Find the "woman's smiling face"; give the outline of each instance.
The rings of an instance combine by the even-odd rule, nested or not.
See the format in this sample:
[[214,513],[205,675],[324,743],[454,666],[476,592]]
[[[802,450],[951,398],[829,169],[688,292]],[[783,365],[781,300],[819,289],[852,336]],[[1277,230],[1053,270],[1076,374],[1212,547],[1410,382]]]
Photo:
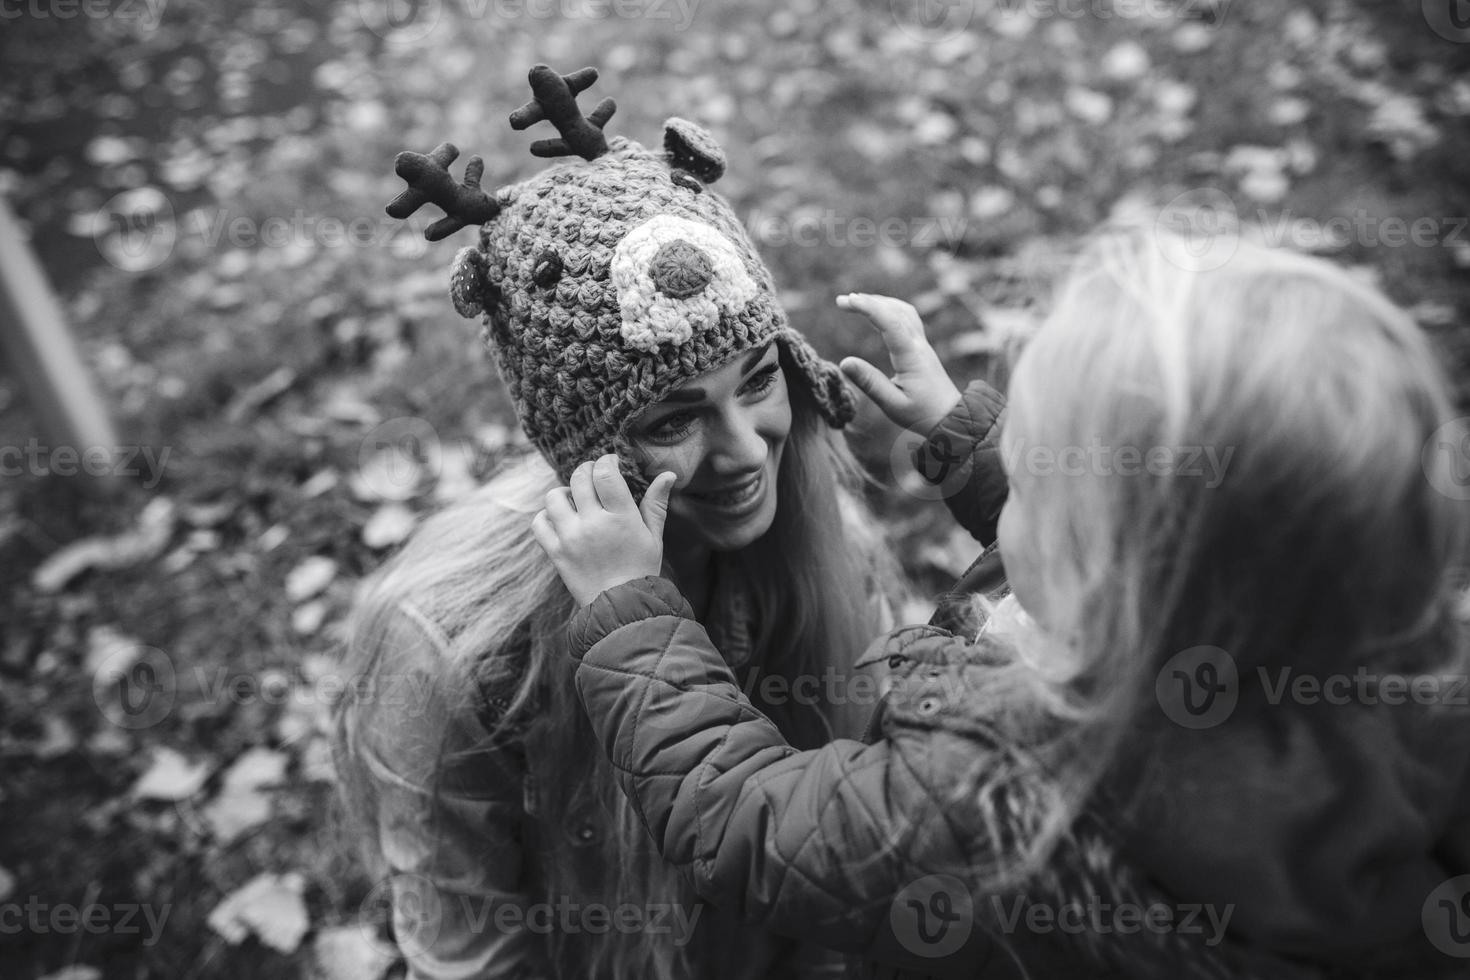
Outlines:
[[771,527],[777,508],[777,474],[792,421],[790,401],[776,343],[742,355],[676,389],[637,418],[628,431],[643,470],[649,477],[668,470],[677,475],[669,510],[668,537],[726,552],[750,545]]

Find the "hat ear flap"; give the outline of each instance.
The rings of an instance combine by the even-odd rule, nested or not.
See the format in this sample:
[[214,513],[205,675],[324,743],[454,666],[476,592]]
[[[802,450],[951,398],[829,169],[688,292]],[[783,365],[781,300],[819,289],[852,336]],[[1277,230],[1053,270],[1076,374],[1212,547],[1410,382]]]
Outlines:
[[681,118],[671,117],[664,124],[664,145],[670,168],[688,171],[707,184],[713,183],[725,173],[726,159],[723,151],[713,136],[701,126]]
[[838,366],[823,359],[806,341],[802,336],[788,327],[781,330],[776,339],[785,358],[794,369],[798,380],[804,383],[825,420],[834,428],[842,428],[853,420],[856,414],[856,402]]

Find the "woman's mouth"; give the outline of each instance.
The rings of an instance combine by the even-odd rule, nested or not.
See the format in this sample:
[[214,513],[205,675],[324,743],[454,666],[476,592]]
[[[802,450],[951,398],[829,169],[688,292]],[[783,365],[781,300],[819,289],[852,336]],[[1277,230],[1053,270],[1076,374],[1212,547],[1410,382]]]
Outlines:
[[760,503],[764,488],[764,471],[760,471],[738,485],[715,492],[695,492],[685,491],[686,495],[692,498],[703,506],[728,511],[734,514],[740,514],[752,509]]

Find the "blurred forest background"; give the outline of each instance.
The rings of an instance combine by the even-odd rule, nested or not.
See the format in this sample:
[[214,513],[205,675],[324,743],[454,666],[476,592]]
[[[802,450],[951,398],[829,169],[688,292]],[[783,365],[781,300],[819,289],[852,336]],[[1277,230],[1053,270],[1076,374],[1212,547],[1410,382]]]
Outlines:
[[[464,493],[524,443],[472,324],[455,316],[447,296],[447,264],[470,232],[430,247],[422,238],[432,207],[403,224],[385,218],[395,152],[450,141],[485,158],[487,187],[540,170],[505,116],[526,99],[530,65],[602,68],[591,95],[619,100],[609,131],[654,144],[668,115],[701,121],[720,137],[731,163],[718,187],[749,222],[797,323],[827,356],[882,354],[870,331],[830,302],[841,291],[889,292],[914,300],[957,377],[985,370],[1035,323],[1039,297],[1074,237],[1119,211],[1203,201],[1254,236],[1327,255],[1375,278],[1434,334],[1463,380],[1470,291],[1470,30],[1450,18],[1451,2],[1232,3],[1227,0],[949,0],[944,4],[799,0],[464,0],[208,3],[203,0],[15,0],[0,23],[0,185],[58,290],[125,445],[141,447],[124,478],[107,485],[26,469],[0,486],[0,911],[0,974],[11,978],[312,976],[369,980],[390,968],[381,889],[354,870],[329,824],[330,764],[322,734],[337,678],[332,653],[353,588],[433,508]],[[973,557],[974,546],[923,502],[897,491],[875,499],[920,587],[940,588]],[[0,371],[0,447],[45,442],[19,377]],[[1420,222],[1417,245],[1394,233]]]

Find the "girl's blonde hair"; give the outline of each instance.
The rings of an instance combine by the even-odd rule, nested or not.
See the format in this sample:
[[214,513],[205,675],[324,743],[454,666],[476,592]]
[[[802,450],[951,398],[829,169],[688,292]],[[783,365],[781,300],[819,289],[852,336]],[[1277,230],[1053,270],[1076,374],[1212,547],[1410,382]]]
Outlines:
[[1003,616],[990,632],[1016,652],[976,694],[982,710],[1007,719],[1028,762],[979,777],[981,796],[1035,802],[1030,832],[1011,837],[996,877],[1024,876],[1045,864],[1131,736],[1163,731],[1154,682],[1170,656],[1202,645],[1222,648],[1233,658],[1242,680],[1238,716],[1262,705],[1249,683],[1258,666],[1292,667],[1299,672],[1351,672],[1362,663],[1398,673],[1464,669],[1465,648],[1457,612],[1467,541],[1467,504],[1437,489],[1432,438],[1454,416],[1447,381],[1423,332],[1375,288],[1327,261],[1240,242],[1227,262],[1207,267],[1192,242],[1150,225],[1105,228],[1083,249],[1047,320],[1015,364],[1002,450],[1012,467],[1025,468],[1039,446],[1052,468],[1072,446],[1070,471],[1016,475],[1028,499],[1022,542],[1005,542],[1044,577],[1046,623]]
[[[564,632],[575,605],[529,528],[546,492],[560,483],[551,468],[537,455],[510,466],[473,495],[424,522],[407,545],[369,582],[356,603],[347,660],[357,682],[346,686],[350,694],[385,669],[392,652],[382,649],[388,621],[409,607],[446,637],[443,690],[464,692],[465,703],[446,715],[467,716],[480,690],[506,694],[496,739],[513,730],[523,732],[525,752],[557,777],[541,784],[552,797],[541,822],[553,828],[571,812],[600,813],[618,855],[588,881],[562,847],[545,850],[541,901],[554,896],[615,905],[679,901],[690,907],[698,898],[659,856],[617,786],[575,694],[572,659],[565,653]],[[883,624],[875,592],[897,602],[902,574],[856,493],[863,477],[845,441],[826,425],[801,386],[791,385],[793,422],[778,476],[778,507],[773,526],[762,538],[733,556],[753,594],[758,632],[749,638],[762,672],[785,677],[784,691],[793,691],[795,678],[845,670]],[[624,935],[610,929],[605,935],[550,936],[557,975],[666,980],[696,975],[698,952],[649,933]],[[367,764],[355,752],[346,703],[340,707],[335,741],[341,794],[350,822],[375,873],[385,871],[377,846],[376,799]],[[763,707],[793,743],[810,748],[830,740],[835,726],[854,736],[854,704],[804,704],[793,699]]]

